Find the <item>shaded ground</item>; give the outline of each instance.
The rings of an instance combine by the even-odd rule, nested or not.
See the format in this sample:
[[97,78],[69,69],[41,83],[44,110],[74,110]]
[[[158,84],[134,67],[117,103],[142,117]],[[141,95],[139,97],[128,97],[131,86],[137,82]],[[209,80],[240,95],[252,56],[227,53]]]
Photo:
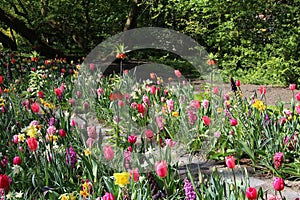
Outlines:
[[[280,101],[282,101],[287,109],[290,105],[290,103],[293,96],[293,92],[289,89],[289,87],[284,88],[284,87],[264,86],[266,89],[266,96],[265,94],[266,99],[264,99],[267,105],[275,105]],[[255,92],[257,93],[257,97],[261,97],[260,96],[259,90],[261,86],[259,85],[246,84],[242,84],[240,88],[243,93],[244,97],[248,98],[255,94]],[[220,87],[225,91],[227,92],[231,91],[231,88],[230,83],[226,83],[228,84],[224,84]],[[195,87],[195,91],[196,93],[201,91],[201,89],[200,82],[193,82],[193,83]],[[299,89],[295,90],[294,89],[294,94],[299,93],[300,93]]]

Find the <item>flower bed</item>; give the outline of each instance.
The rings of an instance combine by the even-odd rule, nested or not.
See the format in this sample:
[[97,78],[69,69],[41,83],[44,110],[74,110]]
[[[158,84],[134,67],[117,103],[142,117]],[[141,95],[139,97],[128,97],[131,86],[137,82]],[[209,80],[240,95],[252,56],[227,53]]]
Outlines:
[[[283,108],[283,104],[269,108],[263,100],[267,92],[263,86],[259,92],[248,99],[243,98],[242,91],[239,90],[240,82],[231,81],[233,91],[225,94],[219,86],[203,84],[203,92],[195,97],[192,85],[185,81],[179,71],[175,70],[172,79],[164,80],[155,73],[149,74],[149,79],[139,83],[126,69],[123,74],[104,77],[94,64],[87,65],[70,64],[62,59],[43,59],[35,55],[27,56],[2,53],[0,63],[0,101],[1,115],[0,119],[1,151],[0,180],[1,198],[10,199],[136,199],[249,199],[266,198],[264,190],[249,187],[247,173],[242,180],[236,180],[234,170],[242,157],[251,160],[252,167],[269,171],[274,174],[274,189],[280,193],[284,188],[284,179],[300,178],[299,145],[299,120],[300,106],[295,102],[300,101],[300,93],[292,96],[292,108]],[[180,178],[176,158],[201,151],[209,159],[224,160],[228,170],[232,171],[232,179],[228,180],[215,171],[210,175],[199,174],[197,178],[187,170],[188,176],[184,179]],[[294,85],[290,85],[291,92],[295,89]],[[105,127],[110,131],[104,132]]]

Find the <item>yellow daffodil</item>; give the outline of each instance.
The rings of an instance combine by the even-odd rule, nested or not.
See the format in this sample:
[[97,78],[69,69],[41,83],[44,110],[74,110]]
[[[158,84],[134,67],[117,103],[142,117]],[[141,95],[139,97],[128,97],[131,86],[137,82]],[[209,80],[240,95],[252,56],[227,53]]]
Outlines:
[[24,142],[25,140],[25,135],[23,134],[18,134],[18,141],[20,142]]
[[179,112],[175,111],[176,112],[172,112],[172,116],[177,117],[179,116]]
[[88,147],[85,151],[85,156],[89,156],[91,153],[90,149]]
[[87,190],[81,190],[80,193],[80,195],[84,197],[85,198],[86,198],[90,195],[89,194]]
[[265,109],[266,107],[263,103],[263,102],[257,99],[255,99],[255,101],[252,105],[252,106],[260,111],[266,110]]
[[129,182],[130,174],[131,173],[125,172],[121,173],[114,173],[113,175],[115,179],[115,184],[121,186],[119,187],[123,187],[131,182]]
[[29,126],[26,131],[28,137],[29,135],[30,138],[35,137],[36,137],[37,131],[36,127],[34,126]]

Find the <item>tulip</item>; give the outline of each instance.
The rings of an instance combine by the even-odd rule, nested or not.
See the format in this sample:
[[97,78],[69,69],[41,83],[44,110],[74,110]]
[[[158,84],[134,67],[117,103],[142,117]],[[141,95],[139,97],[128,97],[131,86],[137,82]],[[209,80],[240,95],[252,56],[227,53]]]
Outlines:
[[172,140],[172,139],[166,138],[168,139],[165,139],[166,146],[172,147],[177,143]]
[[209,101],[205,99],[203,101],[202,99],[202,104],[204,109],[207,109],[209,105]]
[[132,144],[136,143],[137,139],[137,137],[133,135],[129,135],[131,136],[128,136],[128,141],[131,145]]
[[4,174],[0,174],[0,190],[5,190],[3,191],[8,192],[10,185],[10,181],[8,176]]
[[137,108],[138,112],[144,114],[145,110],[145,106],[142,104],[137,104]]
[[282,191],[284,188],[284,179],[277,177],[274,179],[273,185],[275,190],[278,191]]
[[13,136],[13,142],[16,144],[18,144],[19,140],[18,139],[18,135],[17,134]]
[[262,86],[261,86],[259,90],[260,94],[266,94],[266,88]]
[[59,134],[62,138],[66,137],[66,131],[64,129],[60,129],[58,132]]
[[55,95],[59,97],[60,95],[61,97],[62,92],[60,88],[54,88],[54,91]]
[[295,96],[296,100],[300,101],[300,93],[297,93]]
[[145,134],[147,138],[151,139],[154,135],[153,131],[151,129],[147,129],[146,131],[145,129]]
[[217,86],[213,88],[213,90],[214,94],[218,94],[219,92],[219,88]]
[[20,165],[22,162],[21,158],[18,156],[17,156],[13,158],[13,164],[16,165]]
[[232,118],[231,120],[230,118],[230,122],[231,126],[235,126],[239,123],[238,122],[236,119]]
[[203,116],[203,118],[202,118],[205,125],[208,126],[210,125],[210,121],[211,122],[209,117],[207,116]]
[[103,200],[115,200],[115,199],[112,193],[107,193],[106,191],[105,195],[100,199]]
[[289,87],[290,90],[295,90],[296,88],[296,84],[290,84]]
[[247,187],[246,193],[246,197],[250,200],[256,200],[257,198],[257,192],[256,188],[250,187],[248,189]]
[[31,108],[34,113],[38,113],[40,109],[40,107],[38,103],[33,103],[31,106]]
[[92,72],[95,68],[95,64],[94,63],[90,63],[89,68]]
[[3,76],[0,76],[0,84],[4,83],[3,82]]
[[240,80],[236,80],[236,83],[235,83],[237,87],[240,87],[241,83]]
[[30,139],[29,137],[26,141],[28,145],[28,147],[29,147],[31,151],[36,151],[38,148],[38,140],[37,142],[36,138],[32,137]]
[[136,182],[140,179],[139,178],[138,168],[136,168],[132,170],[129,170],[130,176],[134,181],[135,182]]
[[234,156],[226,156],[225,158],[226,166],[231,169],[233,169],[235,166],[235,160]]
[[180,76],[181,78],[181,72],[178,70],[174,70],[175,75],[179,78]]
[[192,100],[190,104],[191,107],[197,109],[199,109],[201,105],[200,106],[200,101],[198,100]]
[[163,161],[157,162],[155,166],[155,169],[158,176],[162,178],[166,177],[168,173],[168,165],[166,161],[164,159]]

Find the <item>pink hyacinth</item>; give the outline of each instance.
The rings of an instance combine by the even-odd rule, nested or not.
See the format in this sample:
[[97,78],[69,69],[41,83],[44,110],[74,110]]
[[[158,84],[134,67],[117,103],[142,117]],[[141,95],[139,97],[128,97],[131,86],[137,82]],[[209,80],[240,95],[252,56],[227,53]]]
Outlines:
[[284,156],[282,152],[277,152],[273,157],[274,165],[276,170],[277,169],[278,170],[282,164],[284,159],[284,157],[282,156]]
[[166,101],[167,105],[168,111],[171,112],[174,110],[174,101],[171,99]]

